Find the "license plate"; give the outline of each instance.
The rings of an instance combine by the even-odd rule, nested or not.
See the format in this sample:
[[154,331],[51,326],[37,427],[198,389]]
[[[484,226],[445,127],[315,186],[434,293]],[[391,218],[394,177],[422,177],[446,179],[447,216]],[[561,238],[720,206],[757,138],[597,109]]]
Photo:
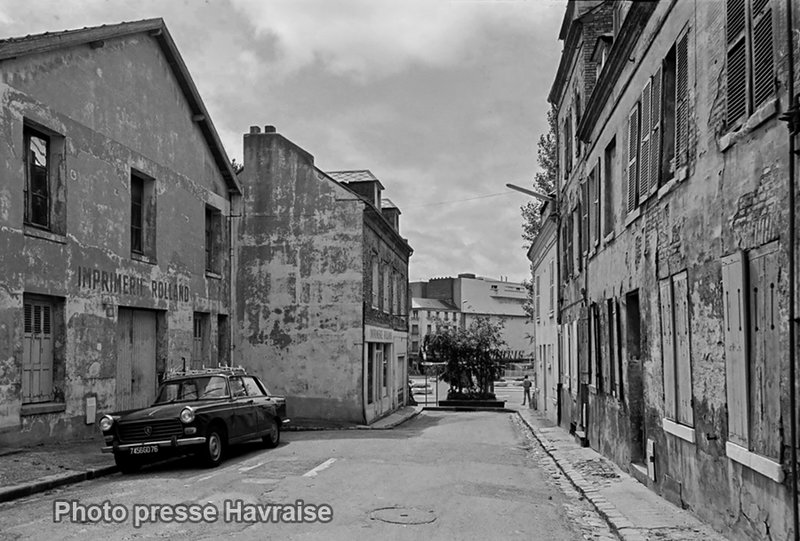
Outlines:
[[139,447],[134,447],[130,449],[131,454],[149,454],[158,452],[158,446],[141,446]]

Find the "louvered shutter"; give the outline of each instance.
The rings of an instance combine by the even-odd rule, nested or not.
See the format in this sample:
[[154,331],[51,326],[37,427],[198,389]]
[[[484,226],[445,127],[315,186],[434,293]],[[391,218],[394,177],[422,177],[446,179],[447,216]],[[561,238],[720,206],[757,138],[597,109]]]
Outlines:
[[747,88],[746,43],[745,37],[746,25],[746,11],[745,0],[727,0],[726,9],[727,73],[726,81],[727,85],[726,91],[727,97],[727,126],[732,128],[747,112]]
[[753,7],[752,50],[752,69],[753,103],[754,110],[767,101],[774,93],[774,68],[772,11],[769,7],[769,0],[754,0]]
[[638,160],[639,134],[639,103],[637,103],[629,115],[628,120],[628,128],[627,132],[628,144],[627,183],[627,212],[631,212],[637,206]]
[[676,142],[675,150],[676,158],[676,163],[678,167],[685,165],[687,161],[688,137],[688,35],[684,34],[677,43],[676,48]]
[[649,177],[648,194],[656,190],[660,184],[661,141],[662,90],[662,68],[659,68],[652,79],[651,100],[651,110],[650,119],[651,123],[650,154],[649,162],[650,168]]
[[651,109],[651,97],[652,85],[649,79],[641,94],[641,115],[640,119],[641,125],[640,133],[641,139],[641,143],[639,155],[639,170],[638,199],[641,204],[647,197],[649,191],[650,165]]

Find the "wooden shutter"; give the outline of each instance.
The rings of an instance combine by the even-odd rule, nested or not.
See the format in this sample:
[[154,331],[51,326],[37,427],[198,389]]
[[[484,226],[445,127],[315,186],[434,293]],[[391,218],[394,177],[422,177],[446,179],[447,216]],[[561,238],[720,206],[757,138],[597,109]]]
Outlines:
[[764,103],[773,95],[775,90],[774,75],[773,36],[772,11],[769,7],[769,0],[754,0],[753,5],[752,50],[752,65],[753,105],[754,110]]
[[599,156],[597,162],[593,170],[592,175],[594,192],[593,196],[594,206],[594,220],[593,224],[594,228],[594,244],[599,245],[601,234],[601,197],[600,193],[601,177],[601,164]]
[[747,80],[746,41],[745,37],[746,27],[746,9],[745,0],[726,0],[726,39],[727,43],[726,70],[727,117],[726,121],[728,128],[733,126],[747,113]]
[[673,313],[672,288],[671,280],[667,278],[659,282],[661,327],[662,359],[664,378],[664,385],[665,413],[666,417],[673,420],[677,420],[676,411],[675,362]]
[[585,254],[588,252],[590,243],[590,233],[589,220],[591,204],[589,194],[590,192],[589,187],[590,179],[585,179],[581,186],[581,204],[582,208],[581,225],[581,253]]
[[578,349],[577,345],[578,341],[578,321],[574,320],[572,323],[571,333],[570,334],[571,342],[570,346],[571,350],[571,389],[575,392],[578,388]]
[[537,274],[536,278],[535,289],[536,287],[535,296],[535,307],[536,319],[538,323],[541,317],[540,300],[540,291],[541,293],[540,284],[540,275]]
[[24,305],[24,328],[22,378],[22,395],[23,403],[46,402],[53,399],[53,332],[52,307],[49,303],[40,301],[26,301]]
[[688,146],[688,122],[689,118],[688,103],[688,34],[684,34],[678,41],[676,45],[676,98],[675,102],[676,112],[676,143],[675,150],[677,167],[687,164]]
[[638,200],[641,205],[647,197],[649,192],[650,180],[650,161],[651,117],[651,101],[652,83],[649,79],[641,94],[641,104],[640,121],[641,125],[640,132],[641,139],[640,143],[639,166]]
[[748,327],[747,316],[747,297],[745,287],[745,260],[741,251],[722,259],[723,311],[725,342],[725,355],[728,422],[728,440],[747,448],[748,444],[747,377],[748,356],[747,331]]
[[631,212],[637,205],[638,164],[639,132],[639,102],[634,107],[629,115],[627,124],[628,144],[627,183],[627,212]]
[[661,127],[662,105],[662,68],[659,67],[652,79],[650,125],[651,132],[650,141],[650,152],[649,163],[650,167],[649,176],[649,184],[646,191],[648,195],[657,190],[660,183],[661,147]]
[[675,339],[675,376],[677,391],[677,421],[687,426],[693,426],[692,390],[691,381],[691,355],[687,273],[684,271],[673,276],[674,335]]

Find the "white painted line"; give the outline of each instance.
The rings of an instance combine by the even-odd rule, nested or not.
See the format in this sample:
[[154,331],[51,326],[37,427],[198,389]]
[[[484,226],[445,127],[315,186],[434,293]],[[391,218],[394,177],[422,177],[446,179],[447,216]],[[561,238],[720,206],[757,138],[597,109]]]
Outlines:
[[217,472],[197,479],[197,482],[202,482],[212,478],[220,473],[221,472]]
[[250,471],[264,465],[264,462],[260,462],[256,464],[251,466],[250,466],[239,468],[238,472],[242,473]]
[[319,472],[324,470],[331,466],[336,460],[335,458],[330,458],[324,462],[304,474],[303,473],[303,477],[309,477],[311,478],[316,477]]

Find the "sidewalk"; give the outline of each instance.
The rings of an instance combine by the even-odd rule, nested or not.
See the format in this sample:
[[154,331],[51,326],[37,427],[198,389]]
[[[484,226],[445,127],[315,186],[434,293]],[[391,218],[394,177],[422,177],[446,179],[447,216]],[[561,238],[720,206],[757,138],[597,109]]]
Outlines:
[[579,491],[598,511],[624,541],[685,541],[698,540],[725,541],[724,537],[689,512],[672,504],[621,470],[617,465],[589,447],[580,447],[568,431],[554,424],[536,411],[520,405],[518,401],[508,401],[505,407],[515,410],[565,475]]
[[[117,471],[112,454],[102,454],[100,448],[104,445],[103,440],[98,439],[82,442],[53,444],[22,448],[0,448],[0,502],[5,502],[66,485],[111,474]],[[382,430],[390,429],[418,415],[422,410],[422,406],[406,406],[368,426],[356,426],[348,427],[353,429]]]

